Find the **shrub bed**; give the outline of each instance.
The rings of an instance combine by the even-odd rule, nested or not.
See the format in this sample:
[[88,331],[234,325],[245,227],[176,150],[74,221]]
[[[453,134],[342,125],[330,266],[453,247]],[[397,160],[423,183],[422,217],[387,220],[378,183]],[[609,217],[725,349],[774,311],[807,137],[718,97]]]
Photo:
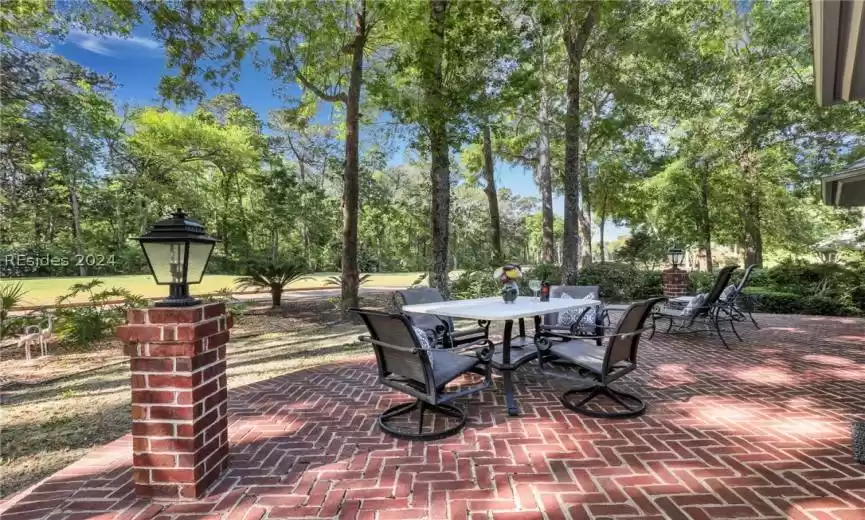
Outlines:
[[[865,266],[858,264],[847,265],[786,262],[772,268],[754,270],[745,292],[748,296],[742,303],[751,306],[755,312],[836,316],[852,316],[865,314]],[[582,268],[577,275],[577,285],[596,285],[600,287],[600,297],[608,302],[629,302],[663,295],[660,271],[645,271],[623,263],[595,263]],[[498,294],[499,287],[490,270],[464,272],[454,280],[451,288],[453,297],[457,299],[474,298]],[[560,284],[562,271],[556,266],[540,264],[525,272],[520,282],[523,295],[531,294],[526,285],[529,278],[546,279],[553,284]],[[691,272],[689,276],[689,294],[709,291],[718,273]],[[732,274],[730,283],[738,284],[745,271],[739,268]]]

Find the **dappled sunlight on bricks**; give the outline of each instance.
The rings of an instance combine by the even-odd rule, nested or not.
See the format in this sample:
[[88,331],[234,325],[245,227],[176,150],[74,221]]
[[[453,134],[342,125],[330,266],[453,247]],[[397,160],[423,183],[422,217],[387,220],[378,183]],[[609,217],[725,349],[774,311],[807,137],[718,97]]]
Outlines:
[[802,360],[817,363],[824,365],[839,366],[847,366],[856,365],[856,362],[849,358],[836,356],[814,354],[802,355]]
[[[640,347],[640,367],[622,386],[647,398],[650,411],[643,417],[621,421],[593,419],[566,412],[557,400],[566,384],[548,379],[531,366],[517,372],[517,394],[525,415],[509,419],[500,391],[490,390],[460,402],[468,408],[469,426],[457,436],[423,445],[386,437],[374,427],[379,411],[408,398],[376,385],[373,360],[326,365],[230,390],[228,407],[231,466],[202,500],[161,509],[164,518],[174,520],[193,514],[221,518],[323,518],[360,519],[467,518],[475,520],[531,518],[556,519],[595,518],[633,519],[674,518],[854,518],[865,510],[865,466],[854,464],[849,452],[849,422],[864,410],[854,383],[825,371],[841,371],[865,364],[865,353],[853,346],[821,344],[820,337],[844,335],[837,322],[825,322],[816,333],[744,331],[745,341],[728,352],[714,339],[698,335],[669,341],[660,335]],[[58,511],[80,511],[70,498],[73,493],[103,502],[98,506],[118,517],[131,511],[129,438],[94,452],[46,485],[68,486]],[[746,379],[762,371],[796,376],[770,384]],[[852,365],[842,365],[803,359],[810,355],[851,359]],[[757,317],[768,326],[789,323],[794,317]],[[146,519],[158,514],[139,509]],[[123,488],[113,499],[103,498]]]
[[688,365],[680,364],[662,364],[655,368],[653,372],[653,376],[647,383],[650,387],[659,389],[691,384],[697,381],[696,377],[693,373],[692,369]]
[[760,367],[744,370],[734,375],[734,377],[748,383],[759,385],[779,386],[793,383],[797,375],[789,370],[779,368],[765,367]]

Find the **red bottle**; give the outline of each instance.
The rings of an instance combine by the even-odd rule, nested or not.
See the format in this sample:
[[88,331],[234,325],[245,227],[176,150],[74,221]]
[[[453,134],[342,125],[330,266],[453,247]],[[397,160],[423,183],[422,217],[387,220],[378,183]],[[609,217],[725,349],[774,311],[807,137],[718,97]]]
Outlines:
[[543,302],[549,301],[550,297],[550,293],[551,287],[549,283],[545,280],[541,281],[541,286],[539,296],[539,300]]

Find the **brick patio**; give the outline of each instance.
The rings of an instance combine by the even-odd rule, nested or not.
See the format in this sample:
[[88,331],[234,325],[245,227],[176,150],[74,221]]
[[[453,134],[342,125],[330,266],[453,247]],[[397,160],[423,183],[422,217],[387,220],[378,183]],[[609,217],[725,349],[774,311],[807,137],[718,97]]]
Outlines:
[[760,315],[764,331],[742,326],[745,344],[732,340],[730,352],[709,336],[658,336],[640,347],[641,370],[627,378],[626,389],[648,398],[649,410],[642,418],[620,421],[592,419],[569,413],[557,401],[565,382],[548,381],[528,366],[520,372],[517,387],[523,417],[507,417],[501,394],[492,389],[466,401],[471,421],[461,435],[433,443],[417,444],[385,438],[374,426],[377,412],[405,398],[376,385],[372,359],[351,364],[328,365],[231,390],[230,401],[231,468],[204,501],[160,506],[134,499],[131,482],[131,442],[128,436],[94,450],[83,459],[6,502],[3,520],[40,519],[207,519],[314,518],[365,519],[567,519],[590,518],[645,519],[771,518],[865,519],[865,466],[854,462],[850,453],[850,424],[855,416],[865,421],[865,319]]

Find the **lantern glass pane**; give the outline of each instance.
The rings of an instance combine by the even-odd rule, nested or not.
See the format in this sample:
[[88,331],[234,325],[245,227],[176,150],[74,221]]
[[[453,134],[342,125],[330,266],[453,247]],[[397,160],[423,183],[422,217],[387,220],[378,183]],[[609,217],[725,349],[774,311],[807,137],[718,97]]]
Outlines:
[[188,283],[193,284],[200,283],[209,258],[214,247],[214,243],[199,243],[193,242],[189,244]]
[[187,242],[182,242],[142,242],[142,246],[149,262],[153,274],[157,284],[161,284],[184,283],[184,262]]

